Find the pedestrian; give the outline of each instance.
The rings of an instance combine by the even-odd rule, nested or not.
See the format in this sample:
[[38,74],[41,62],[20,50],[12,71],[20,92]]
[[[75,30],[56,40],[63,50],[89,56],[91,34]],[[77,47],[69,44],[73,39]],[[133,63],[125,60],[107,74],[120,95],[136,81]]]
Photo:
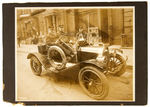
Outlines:
[[33,44],[37,44],[38,42],[38,36],[37,38],[38,34],[37,29],[33,26],[32,25],[31,32],[32,38],[32,42]]
[[21,39],[19,35],[17,35],[17,43],[20,49],[20,43]]

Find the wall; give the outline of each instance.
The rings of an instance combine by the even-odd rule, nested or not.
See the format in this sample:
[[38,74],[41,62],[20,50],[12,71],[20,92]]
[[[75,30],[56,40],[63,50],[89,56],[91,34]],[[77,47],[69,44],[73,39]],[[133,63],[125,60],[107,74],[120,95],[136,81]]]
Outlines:
[[124,30],[126,37],[127,41],[126,46],[133,46],[133,9],[124,9]]
[[121,36],[123,28],[123,18],[122,9],[112,9],[112,33],[113,31],[112,35],[113,37],[112,44],[119,45],[121,44]]

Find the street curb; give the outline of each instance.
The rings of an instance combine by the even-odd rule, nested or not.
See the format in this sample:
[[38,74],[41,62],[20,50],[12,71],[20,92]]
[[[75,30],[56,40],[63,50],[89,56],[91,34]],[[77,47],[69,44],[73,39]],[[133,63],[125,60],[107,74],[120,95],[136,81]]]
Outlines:
[[131,65],[127,65],[126,68],[129,69],[133,69],[133,66]]

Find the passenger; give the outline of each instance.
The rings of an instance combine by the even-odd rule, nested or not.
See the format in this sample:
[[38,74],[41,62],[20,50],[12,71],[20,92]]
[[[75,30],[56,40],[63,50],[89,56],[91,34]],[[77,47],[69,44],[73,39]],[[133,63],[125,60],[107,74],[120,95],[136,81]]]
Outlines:
[[82,26],[80,26],[79,29],[79,31],[76,35],[76,36],[79,46],[86,46],[87,44],[87,34],[85,30],[84,30]]

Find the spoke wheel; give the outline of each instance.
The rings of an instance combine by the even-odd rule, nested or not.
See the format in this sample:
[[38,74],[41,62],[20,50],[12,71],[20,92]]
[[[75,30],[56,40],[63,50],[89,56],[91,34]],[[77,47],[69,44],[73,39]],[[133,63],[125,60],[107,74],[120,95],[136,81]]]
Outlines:
[[81,86],[85,92],[86,93],[91,97],[97,99],[104,99],[108,94],[109,88],[108,84],[107,79],[103,73],[98,69],[95,67],[91,66],[87,66],[82,69],[81,70],[79,73],[78,79],[79,77],[79,82]]
[[[116,54],[116,56],[111,55],[110,58],[108,65],[108,69],[111,74],[118,76],[122,75],[125,71],[126,67],[126,63],[124,59],[121,55]],[[118,71],[118,67],[120,67],[120,68]]]
[[34,56],[32,56],[30,60],[30,64],[32,71],[34,74],[39,76],[41,74],[42,70],[42,66],[39,60]]

